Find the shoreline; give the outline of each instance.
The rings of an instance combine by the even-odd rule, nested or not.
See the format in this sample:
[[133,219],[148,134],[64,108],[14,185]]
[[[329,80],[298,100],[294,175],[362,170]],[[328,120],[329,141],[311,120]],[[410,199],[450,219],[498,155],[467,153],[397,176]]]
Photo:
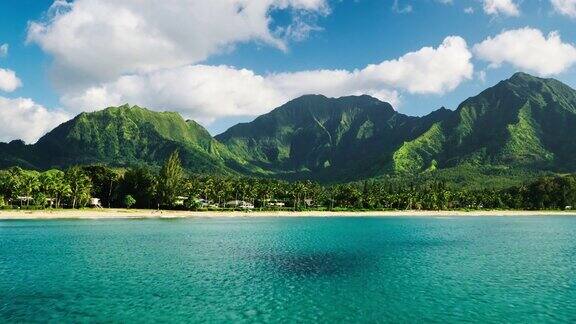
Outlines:
[[526,211],[504,210],[464,211],[421,211],[415,210],[393,211],[338,211],[334,212],[326,211],[303,211],[299,212],[289,211],[182,211],[127,209],[86,209],[82,210],[6,210],[0,211],[0,220],[39,220],[62,219],[164,219],[187,218],[226,218],[249,217],[451,217],[506,216],[510,217],[521,216],[576,216],[576,211]]

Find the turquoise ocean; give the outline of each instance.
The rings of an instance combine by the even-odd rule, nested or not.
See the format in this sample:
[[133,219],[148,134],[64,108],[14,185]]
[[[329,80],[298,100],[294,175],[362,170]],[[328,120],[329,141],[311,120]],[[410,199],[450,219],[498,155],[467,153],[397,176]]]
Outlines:
[[0,322],[75,322],[195,322],[204,323],[321,322],[325,323],[384,322],[508,322],[519,323],[576,321],[576,217],[449,217],[395,218],[360,217],[356,218],[206,218],[163,220],[84,220],[0,221]]

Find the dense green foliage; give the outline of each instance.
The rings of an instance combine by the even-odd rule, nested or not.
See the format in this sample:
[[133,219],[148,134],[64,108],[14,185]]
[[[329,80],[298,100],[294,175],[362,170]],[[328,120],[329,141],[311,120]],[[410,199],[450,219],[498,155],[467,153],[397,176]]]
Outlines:
[[177,150],[168,159],[160,171],[158,178],[158,189],[159,203],[162,205],[169,205],[176,201],[178,194],[182,191],[181,187],[184,181],[184,174]]
[[[142,167],[120,170],[99,166],[73,166],[65,171],[51,170],[43,172],[24,170],[18,167],[0,171],[0,205],[10,205],[21,208],[38,208],[66,206],[72,208],[86,206],[92,197],[100,198],[106,206],[125,207],[187,209],[217,209],[227,207],[244,208],[248,206],[265,209],[289,208],[295,210],[309,209],[332,210],[346,209],[363,210],[402,210],[406,209],[429,210],[472,209],[565,209],[576,204],[576,175],[543,177],[534,182],[503,189],[491,189],[473,190],[450,186],[444,181],[437,179],[415,178],[411,180],[394,178],[386,178],[326,186],[310,181],[290,182],[272,179],[186,174],[181,167],[178,153],[174,152],[166,161],[158,174],[151,169]],[[107,195],[97,197],[96,193]]]
[[124,204],[126,208],[130,209],[136,202],[135,198],[134,198],[130,195],[126,195],[124,199]]
[[[424,117],[410,117],[397,112],[388,104],[368,96],[351,96],[334,99],[318,95],[310,95],[297,98],[249,123],[240,124],[213,138],[204,128],[192,121],[185,121],[178,113],[156,112],[135,106],[111,107],[101,111],[81,114],[50,132],[33,145],[26,145],[20,141],[0,145],[0,169],[15,166],[35,170],[61,169],[76,165],[102,165],[129,169],[124,176],[125,181],[143,181],[140,185],[155,182],[159,179],[139,178],[144,170],[155,173],[172,152],[178,151],[184,169],[191,173],[224,177],[233,176],[268,177],[293,181],[311,180],[326,184],[375,179],[398,178],[409,179],[413,178],[440,179],[454,187],[499,189],[517,185],[549,173],[562,174],[576,171],[576,91],[556,80],[538,78],[518,72],[512,77],[463,102],[455,111],[442,108]],[[118,174],[112,171],[93,180],[100,191],[95,193],[106,205],[112,198],[112,187],[118,184]],[[129,192],[140,203],[147,202],[151,192]],[[35,183],[29,183],[28,189],[35,187]]]
[[538,78],[522,73],[517,73],[510,79],[499,83],[478,95],[463,102],[454,113],[417,139],[411,142],[405,143],[395,156],[396,165],[402,167],[396,171],[422,171],[431,167],[443,169],[465,165],[480,166],[501,166],[537,170],[574,171],[576,167],[576,143],[572,140],[576,134],[576,91],[556,80]]

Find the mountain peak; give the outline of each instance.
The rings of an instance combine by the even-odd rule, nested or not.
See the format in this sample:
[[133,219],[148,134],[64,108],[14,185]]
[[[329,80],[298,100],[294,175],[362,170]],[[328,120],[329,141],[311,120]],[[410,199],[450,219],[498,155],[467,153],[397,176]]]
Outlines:
[[533,82],[543,82],[550,79],[546,79],[540,78],[524,72],[516,72],[507,80],[503,82],[506,82],[516,84],[522,83]]
[[298,103],[305,102],[330,101],[336,101],[350,103],[354,103],[360,105],[365,105],[380,104],[385,103],[377,98],[365,94],[359,95],[352,95],[337,97],[328,97],[324,95],[320,94],[306,94],[289,101],[287,104],[293,103],[294,102]]
[[524,72],[515,72],[509,79],[510,81],[515,80],[523,80],[536,79],[540,79],[540,78]]

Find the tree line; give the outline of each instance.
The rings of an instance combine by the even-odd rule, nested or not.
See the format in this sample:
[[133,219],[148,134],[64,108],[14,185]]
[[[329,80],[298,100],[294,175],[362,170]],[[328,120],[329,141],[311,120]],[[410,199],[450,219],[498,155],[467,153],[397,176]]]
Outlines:
[[566,209],[576,205],[576,175],[542,177],[530,183],[505,189],[494,189],[468,190],[454,187],[443,181],[430,180],[406,183],[401,180],[379,179],[344,184],[324,185],[310,181],[289,182],[275,179],[229,176],[220,176],[189,174],[183,169],[177,151],[158,169],[142,166],[121,169],[98,165],[74,166],[64,170],[54,169],[42,172],[15,167],[0,171],[0,208],[79,208],[89,205],[91,198],[98,198],[102,207],[126,207],[200,210],[205,209],[230,207],[227,202],[233,201],[247,203],[240,207],[251,206],[262,209],[275,209],[280,208],[296,210],[314,209],[321,210],[398,210],[515,209],[536,210],[547,209]]

